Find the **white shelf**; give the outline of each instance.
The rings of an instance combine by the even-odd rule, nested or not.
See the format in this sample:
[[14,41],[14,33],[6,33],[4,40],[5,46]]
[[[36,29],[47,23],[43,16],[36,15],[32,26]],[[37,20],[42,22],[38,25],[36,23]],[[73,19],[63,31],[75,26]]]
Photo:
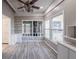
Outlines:
[[66,36],[63,37],[73,40],[75,40],[77,39],[72,37]]

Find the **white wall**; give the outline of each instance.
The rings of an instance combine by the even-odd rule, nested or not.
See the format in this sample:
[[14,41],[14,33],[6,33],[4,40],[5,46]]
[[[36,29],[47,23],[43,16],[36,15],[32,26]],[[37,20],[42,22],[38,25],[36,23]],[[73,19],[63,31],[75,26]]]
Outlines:
[[65,28],[64,26],[65,30],[65,35],[68,35],[67,31],[68,32],[67,30],[69,29],[67,29],[69,25],[75,25],[76,27],[76,0],[67,0],[63,3],[65,3],[63,10],[64,8],[64,22]]
[[[9,43],[10,45],[15,43],[13,42],[14,38],[14,13],[10,7],[5,1],[6,0],[2,0],[2,15],[7,17],[11,20],[8,21],[10,21],[9,28],[8,32],[9,30],[9,37],[8,35],[9,39]],[[5,20],[6,20],[6,19],[5,18]],[[7,26],[6,25],[6,27],[7,27]],[[5,34],[4,35],[5,37]]]

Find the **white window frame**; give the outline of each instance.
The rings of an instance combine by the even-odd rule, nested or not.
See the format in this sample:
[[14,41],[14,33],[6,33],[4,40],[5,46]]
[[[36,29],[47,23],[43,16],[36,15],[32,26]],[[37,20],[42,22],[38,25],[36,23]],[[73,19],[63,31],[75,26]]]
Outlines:
[[[40,38],[42,33],[43,35],[43,20],[22,20],[22,34],[24,34],[24,26],[23,22],[26,21],[32,21],[32,30],[33,28],[33,21],[41,21],[42,23],[42,32],[40,34]],[[33,29],[32,31],[32,37],[33,35]]]

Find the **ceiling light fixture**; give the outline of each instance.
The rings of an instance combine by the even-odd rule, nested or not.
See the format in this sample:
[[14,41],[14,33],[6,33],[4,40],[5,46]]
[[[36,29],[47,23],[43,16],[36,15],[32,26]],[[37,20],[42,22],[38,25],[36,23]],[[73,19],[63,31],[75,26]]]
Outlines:
[[43,7],[40,7],[40,9],[43,9]]

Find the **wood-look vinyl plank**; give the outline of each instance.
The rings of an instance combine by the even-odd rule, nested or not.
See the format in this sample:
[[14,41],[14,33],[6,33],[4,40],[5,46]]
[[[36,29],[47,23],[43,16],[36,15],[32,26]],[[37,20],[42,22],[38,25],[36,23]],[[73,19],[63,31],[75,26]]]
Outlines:
[[15,46],[11,46],[7,48],[4,50],[3,49],[2,56],[3,56],[2,59],[57,59],[54,57],[56,57],[51,51],[45,44],[46,43],[40,42],[30,42],[26,43],[16,44]]

